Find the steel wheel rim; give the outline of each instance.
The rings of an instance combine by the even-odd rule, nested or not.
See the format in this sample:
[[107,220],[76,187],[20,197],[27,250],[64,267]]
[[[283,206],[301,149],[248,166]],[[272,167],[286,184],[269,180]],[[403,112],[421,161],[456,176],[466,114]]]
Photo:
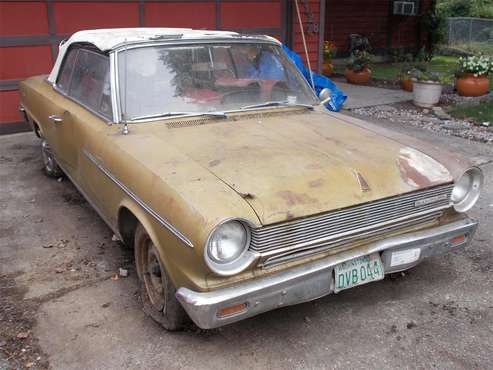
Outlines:
[[149,239],[146,243],[144,256],[145,260],[144,273],[144,281],[148,297],[153,307],[159,311],[165,311],[166,302],[165,301],[165,275],[160,261],[158,252],[152,242]]
[[55,163],[49,144],[44,140],[43,139],[42,146],[42,150],[43,162],[45,167],[47,171],[52,172],[54,171]]

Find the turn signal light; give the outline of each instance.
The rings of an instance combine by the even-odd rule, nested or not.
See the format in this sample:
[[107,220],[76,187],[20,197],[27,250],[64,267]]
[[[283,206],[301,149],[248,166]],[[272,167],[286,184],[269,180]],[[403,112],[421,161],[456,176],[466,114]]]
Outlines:
[[450,240],[450,244],[454,246],[462,243],[466,240],[466,236],[464,235],[460,235],[455,237]]
[[223,318],[229,316],[245,311],[247,307],[247,303],[241,303],[243,304],[239,304],[223,308],[219,310],[218,309],[217,315],[219,318]]

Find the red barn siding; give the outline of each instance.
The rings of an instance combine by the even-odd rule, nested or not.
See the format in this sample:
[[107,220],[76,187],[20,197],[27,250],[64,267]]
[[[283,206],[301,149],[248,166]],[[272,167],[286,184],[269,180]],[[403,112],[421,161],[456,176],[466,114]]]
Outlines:
[[[420,46],[422,40],[418,40],[418,28],[421,17],[417,16],[404,17],[391,15],[391,0],[374,0],[365,2],[363,6],[362,1],[354,0],[327,0],[325,26],[325,40],[333,40],[340,51],[347,51],[349,48],[349,35],[352,33],[362,34],[368,37],[374,49],[395,48],[407,48]],[[421,13],[425,13],[432,6],[432,0],[421,0]]]
[[[308,52],[312,69],[317,72],[318,68],[319,48],[319,32],[309,32],[308,19],[302,0],[298,0],[303,26],[304,24],[304,29]],[[296,8],[293,4],[293,50],[300,54],[304,62],[306,63],[306,59],[298,17],[296,12]],[[310,0],[307,1],[309,9],[313,17],[313,21],[318,27],[320,30],[320,0]]]
[[[215,29],[216,25],[216,4],[208,2],[200,3],[191,3],[167,2],[165,3],[145,3],[145,26],[150,27],[175,27]],[[200,17],[191,17],[190,14],[200,14]]]
[[48,34],[48,25],[46,8],[46,4],[37,2],[27,2],[23,3],[15,2],[2,2],[0,5],[0,36],[7,36]]

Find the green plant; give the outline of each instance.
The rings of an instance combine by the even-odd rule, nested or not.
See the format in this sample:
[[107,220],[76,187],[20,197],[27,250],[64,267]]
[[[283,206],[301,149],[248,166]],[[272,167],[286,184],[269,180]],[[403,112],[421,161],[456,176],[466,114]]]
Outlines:
[[472,74],[476,77],[485,75],[486,76],[493,72],[493,57],[478,54],[473,56],[459,58],[458,65],[458,70],[456,76],[460,77],[466,74]]
[[354,50],[349,59],[347,64],[347,68],[355,72],[359,72],[367,68],[372,59],[372,57],[370,53],[366,51],[358,50]]
[[417,62],[413,63],[407,63],[403,64],[400,70],[397,75],[398,80],[405,80],[413,78],[413,71],[417,70],[420,71],[426,71],[427,67],[425,63]]
[[427,68],[423,69],[414,68],[410,73],[410,74],[412,78],[417,80],[418,81],[437,82],[443,84],[451,84],[451,77],[438,72],[431,71]]
[[337,50],[335,43],[331,41],[324,41],[323,52],[323,57],[324,61],[329,62],[335,57]]

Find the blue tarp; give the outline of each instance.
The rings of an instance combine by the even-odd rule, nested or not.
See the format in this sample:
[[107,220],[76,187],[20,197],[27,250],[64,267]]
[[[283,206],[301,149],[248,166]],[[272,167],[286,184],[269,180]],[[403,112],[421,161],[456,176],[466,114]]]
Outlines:
[[[331,90],[331,100],[325,105],[327,109],[337,112],[341,109],[343,105],[347,98],[343,91],[338,88],[336,84],[326,77],[312,72],[313,79],[317,96],[323,88],[327,88]],[[300,56],[296,53],[284,45],[282,45],[284,50],[290,58],[295,64],[302,73],[305,78],[311,86],[311,79],[309,70],[305,66],[302,61]]]

